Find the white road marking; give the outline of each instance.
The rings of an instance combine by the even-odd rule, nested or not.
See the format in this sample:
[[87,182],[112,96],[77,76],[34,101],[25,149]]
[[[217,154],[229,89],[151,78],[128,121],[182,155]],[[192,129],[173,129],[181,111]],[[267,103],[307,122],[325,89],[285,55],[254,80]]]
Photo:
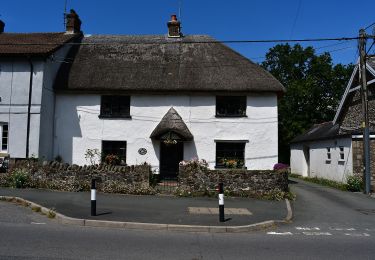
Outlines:
[[368,231],[372,232],[375,231],[375,229],[366,228],[365,230]]
[[31,222],[31,224],[38,225],[43,225],[47,223],[45,223],[35,222]]
[[268,235],[293,235],[293,233],[289,232],[284,232],[280,233],[276,232],[267,232]]
[[357,229],[353,228],[334,228],[330,227],[329,229],[331,230],[340,231],[354,231]]
[[294,227],[298,230],[305,230],[309,231],[314,230],[320,230],[320,228],[316,227],[311,227],[313,228],[307,227]]
[[305,235],[312,236],[331,236],[332,234],[328,232],[301,232]]
[[345,233],[346,236],[361,237],[369,237],[370,235],[366,233]]

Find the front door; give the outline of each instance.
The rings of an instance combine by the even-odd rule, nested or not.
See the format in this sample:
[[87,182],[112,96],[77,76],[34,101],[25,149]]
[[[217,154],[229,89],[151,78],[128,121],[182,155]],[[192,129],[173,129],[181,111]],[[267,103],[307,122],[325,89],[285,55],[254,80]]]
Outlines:
[[160,151],[160,175],[161,179],[172,179],[177,178],[178,173],[179,169],[179,164],[183,159],[183,142],[178,142],[175,144],[166,144],[162,141],[161,140]]

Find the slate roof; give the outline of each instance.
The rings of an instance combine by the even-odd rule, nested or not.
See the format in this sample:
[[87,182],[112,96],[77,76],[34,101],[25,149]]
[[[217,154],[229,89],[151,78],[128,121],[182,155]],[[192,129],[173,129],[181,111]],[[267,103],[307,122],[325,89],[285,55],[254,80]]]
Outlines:
[[90,92],[103,91],[158,92],[163,91],[168,92],[199,91],[208,92],[212,91],[235,92],[285,92],[284,87],[268,72],[259,66],[223,44],[208,36],[202,35],[193,35],[180,38],[169,38],[163,35],[128,36],[108,35],[97,35],[83,38],[82,45],[73,49],[67,60],[74,60],[69,64],[63,64],[55,84],[55,89],[68,92],[73,91]]
[[159,138],[164,134],[170,132],[174,132],[181,136],[183,139],[188,141],[193,139],[193,136],[177,111],[172,107],[171,107],[168,112],[167,112],[151,134],[149,138]]
[[77,36],[73,34],[66,34],[62,32],[60,33],[0,33],[0,57],[19,56],[48,56],[58,49],[65,43],[71,40]]
[[320,140],[336,137],[339,135],[339,130],[340,128],[338,124],[334,125],[332,121],[328,122],[327,122],[320,124],[315,125],[309,129],[309,130],[302,134],[294,138],[291,142],[292,143]]
[[375,55],[370,55],[367,60],[367,62],[375,71]]

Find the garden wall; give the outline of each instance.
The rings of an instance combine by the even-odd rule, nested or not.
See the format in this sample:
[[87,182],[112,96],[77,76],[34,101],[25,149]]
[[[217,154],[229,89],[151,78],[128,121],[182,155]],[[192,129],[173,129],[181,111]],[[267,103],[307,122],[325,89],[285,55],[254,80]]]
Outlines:
[[[89,191],[91,187],[91,178],[97,178],[100,180],[97,185],[98,192],[132,194],[155,194],[154,189],[149,184],[149,179],[151,172],[150,165],[122,166],[115,166],[102,164],[100,165],[86,166],[70,165],[65,163],[51,162],[45,162],[41,165],[36,161],[19,161],[8,173],[0,175],[0,186],[16,186],[15,180],[17,172],[23,172],[25,176],[23,187],[50,189],[64,191]],[[16,169],[25,169],[20,171]]]
[[215,191],[219,182],[222,182],[224,186],[225,195],[248,197],[260,197],[272,199],[278,199],[275,197],[279,196],[283,197],[288,191],[288,172],[285,170],[274,171],[268,170],[256,170],[236,169],[210,170],[205,167],[198,164],[189,164],[191,165],[180,166],[179,179],[179,188],[178,192],[182,195],[195,194],[209,194]]

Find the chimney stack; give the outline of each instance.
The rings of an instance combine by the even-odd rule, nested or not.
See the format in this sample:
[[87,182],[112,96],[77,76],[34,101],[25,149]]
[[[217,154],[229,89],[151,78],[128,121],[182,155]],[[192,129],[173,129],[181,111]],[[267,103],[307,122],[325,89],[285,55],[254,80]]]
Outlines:
[[69,34],[81,33],[81,21],[77,13],[72,9],[71,8],[70,13],[66,14],[66,33]]
[[168,37],[175,38],[180,37],[182,36],[181,29],[181,25],[180,21],[177,20],[177,16],[174,14],[172,15],[171,16],[171,22],[170,20],[167,24],[168,28]]
[[4,32],[5,24],[1,19],[0,21],[0,33],[3,33]]

